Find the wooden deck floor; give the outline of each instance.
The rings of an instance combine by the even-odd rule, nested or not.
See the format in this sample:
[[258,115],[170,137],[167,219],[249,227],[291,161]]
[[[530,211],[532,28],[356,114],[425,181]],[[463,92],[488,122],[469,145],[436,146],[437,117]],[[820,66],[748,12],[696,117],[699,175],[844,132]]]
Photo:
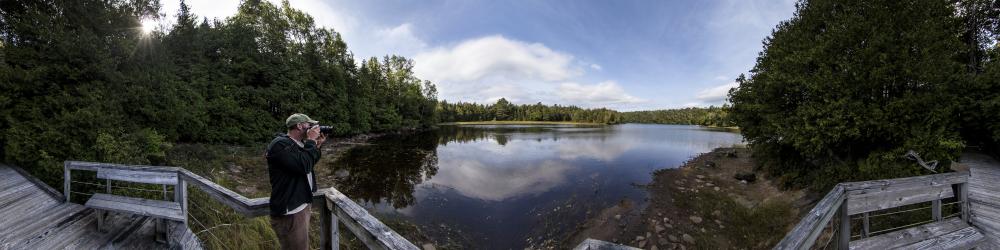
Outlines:
[[[101,233],[96,230],[96,211],[74,203],[65,203],[55,194],[46,190],[51,188],[42,185],[10,167],[0,164],[0,249],[168,249],[166,243],[156,243],[153,232],[155,221],[147,217],[127,214],[111,213],[107,221],[107,233]],[[183,229],[184,249],[201,249],[196,239],[190,230]]]
[[971,224],[979,229],[988,240],[985,245],[980,246],[981,249],[996,249],[1000,250],[1000,163],[990,156],[974,153],[965,153],[960,160],[961,163],[969,168],[970,173],[969,186],[969,195],[971,219]]

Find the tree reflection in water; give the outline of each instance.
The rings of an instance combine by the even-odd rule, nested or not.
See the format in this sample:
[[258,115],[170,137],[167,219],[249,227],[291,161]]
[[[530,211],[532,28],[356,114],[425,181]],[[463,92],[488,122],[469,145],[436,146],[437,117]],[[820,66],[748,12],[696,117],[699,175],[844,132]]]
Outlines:
[[374,145],[358,147],[349,150],[330,166],[337,174],[334,178],[334,185],[338,190],[355,199],[368,203],[374,203],[387,202],[395,208],[403,208],[414,204],[415,200],[413,195],[415,186],[433,177],[437,172],[437,131],[428,131],[410,135],[391,135],[385,136],[375,141]]

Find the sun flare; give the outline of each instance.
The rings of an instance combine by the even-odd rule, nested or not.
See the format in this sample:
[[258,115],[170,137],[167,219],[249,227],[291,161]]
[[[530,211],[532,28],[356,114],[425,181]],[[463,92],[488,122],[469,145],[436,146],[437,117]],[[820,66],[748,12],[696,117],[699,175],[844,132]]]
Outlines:
[[144,19],[140,22],[141,24],[141,30],[144,35],[148,35],[152,33],[155,30],[156,26],[156,21],[152,19]]

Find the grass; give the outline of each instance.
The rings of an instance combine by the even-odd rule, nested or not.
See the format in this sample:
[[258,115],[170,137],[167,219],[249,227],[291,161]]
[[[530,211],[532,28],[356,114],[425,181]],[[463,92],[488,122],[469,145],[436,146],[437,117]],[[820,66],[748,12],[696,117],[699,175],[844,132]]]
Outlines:
[[452,122],[440,123],[437,125],[606,125],[608,124],[600,123],[577,122],[567,121],[475,121],[473,122]]

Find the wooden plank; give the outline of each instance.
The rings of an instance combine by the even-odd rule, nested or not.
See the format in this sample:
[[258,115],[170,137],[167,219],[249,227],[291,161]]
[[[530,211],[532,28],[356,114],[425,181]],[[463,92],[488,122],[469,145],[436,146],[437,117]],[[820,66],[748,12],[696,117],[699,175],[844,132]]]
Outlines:
[[0,221],[0,229],[5,228],[9,228],[24,219],[34,219],[46,214],[56,211],[60,208],[60,203],[44,207],[40,209],[38,208],[33,209],[25,207],[26,211],[12,211],[8,209],[0,210],[0,218],[5,218]]
[[120,237],[115,238],[107,248],[122,249],[151,249],[163,246],[157,244],[154,240],[155,228],[155,224],[152,219],[146,219],[145,222],[136,224],[134,229],[132,228],[127,229],[130,233],[120,235]]
[[64,201],[67,203],[71,202],[71,173],[70,162],[66,161],[64,163],[64,179],[63,196],[65,197]]
[[851,215],[867,212],[882,210],[901,206],[942,199],[954,197],[954,192],[950,184],[940,186],[919,187],[906,189],[894,189],[890,191],[876,192],[852,195],[848,194],[848,210]]
[[773,249],[807,249],[811,247],[822,230],[830,220],[835,213],[837,208],[845,201],[846,196],[844,185],[838,184],[822,199],[818,202],[816,206],[808,213],[804,217]]
[[971,203],[970,206],[972,216],[972,224],[975,225],[988,224],[993,225],[998,228],[1000,228],[1000,209],[995,208],[991,206],[977,203]]
[[901,247],[905,249],[970,249],[977,245],[985,239],[981,233],[973,227],[968,227],[943,235],[931,238],[925,240]]
[[854,194],[890,191],[898,189],[911,189],[917,187],[942,186],[960,183],[967,182],[970,174],[967,172],[953,172],[947,173],[912,177],[854,182],[842,183],[848,194]]
[[956,186],[959,190],[959,195],[958,199],[961,211],[961,217],[965,223],[970,223],[970,210],[969,187],[970,187],[969,183],[964,183],[962,184],[957,184]]
[[[10,208],[19,206],[28,205],[30,206],[43,204],[45,201],[49,201],[51,198],[46,196],[42,191],[32,188],[27,188],[20,191],[15,194],[11,195],[8,200],[3,201],[0,205],[0,210],[6,210]],[[31,184],[27,184],[25,185],[31,186]]]
[[932,203],[932,219],[936,221],[941,221],[942,219],[942,204],[941,200],[933,200]]
[[268,198],[249,199],[235,192],[206,179],[185,169],[181,169],[178,173],[179,177],[183,179],[191,185],[201,190],[217,201],[226,205],[247,217],[254,217],[268,215],[270,211]]
[[[109,233],[101,233],[93,230],[92,225],[86,228],[88,232],[75,240],[66,245],[66,249],[109,249],[103,247],[116,236],[117,232],[123,231],[133,224],[142,219],[149,218],[146,217],[130,214],[113,213],[112,211],[106,220],[107,226]],[[100,211],[95,211],[95,217]]]
[[153,200],[104,194],[97,193],[86,202],[86,206],[88,207],[111,211],[130,213],[146,216],[181,221],[185,219],[180,208],[180,204],[176,202]]
[[33,192],[37,191],[31,184],[26,182],[21,182],[21,184],[17,186],[11,187],[0,191],[0,204],[6,204],[17,201],[23,198],[26,192]]
[[7,176],[10,172],[14,170],[8,167],[8,166],[4,164],[0,164],[0,176]]
[[2,177],[4,181],[2,182],[4,183],[0,183],[0,187],[6,187],[10,186],[19,185],[23,182],[27,182],[27,179],[22,177],[23,176],[15,175],[8,175]]
[[23,240],[20,244],[13,247],[16,249],[63,249],[68,244],[86,233],[91,231],[95,222],[94,210],[90,209],[84,209],[68,217],[50,224],[44,229]]
[[[16,182],[20,182],[27,181],[26,179],[16,174],[10,173],[9,173],[5,175],[0,175],[0,187],[2,187],[12,185],[16,183]],[[10,170],[11,173],[14,170]]]
[[598,240],[590,238],[587,238],[578,245],[572,249],[577,250],[638,250],[640,249],[629,246]]
[[160,166],[136,165],[130,165],[107,163],[88,162],[76,161],[67,161],[63,164],[70,169],[79,170],[97,171],[100,169],[114,169],[138,171],[149,172],[160,172],[175,173],[180,169],[176,167]]
[[19,233],[31,231],[39,225],[48,223],[51,221],[83,209],[83,206],[75,205],[62,205],[39,213],[33,214],[36,216],[16,218],[13,222],[8,222],[4,227],[0,227],[0,243],[8,241],[17,237]]
[[26,198],[0,209],[0,213],[3,217],[1,218],[15,218],[28,217],[37,213],[48,210],[57,206],[60,203],[53,201],[51,197],[47,197],[42,191],[34,190],[34,194]]
[[177,173],[159,172],[151,172],[115,169],[107,169],[103,168],[97,170],[97,178],[104,179],[140,183],[170,185],[177,185]]
[[868,238],[870,235],[870,213],[863,213],[863,217],[862,222],[863,226],[862,231],[862,238]]
[[842,202],[838,209],[838,213],[840,214],[840,227],[837,233],[837,243],[838,249],[843,250],[849,249],[849,244],[851,236],[851,229],[850,224],[851,220],[850,215],[848,212],[848,201]]
[[174,193],[175,195],[174,201],[180,203],[182,212],[184,219],[183,223],[186,225],[187,224],[188,212],[187,188],[187,183],[181,178],[177,178],[178,183],[176,184]]
[[59,200],[63,200],[66,198],[63,195],[47,184],[33,176],[26,171],[16,166],[8,165],[3,165],[6,167],[13,170],[21,176],[36,186],[54,199]]
[[371,249],[419,249],[413,244],[385,225],[370,214],[363,208],[332,187],[326,190],[326,195],[328,206],[332,208],[335,213],[348,229],[352,231],[355,235]]
[[970,227],[959,218],[951,218],[943,221],[931,223],[905,229],[850,242],[850,249],[893,249],[908,245],[930,238],[945,234],[965,228]]

